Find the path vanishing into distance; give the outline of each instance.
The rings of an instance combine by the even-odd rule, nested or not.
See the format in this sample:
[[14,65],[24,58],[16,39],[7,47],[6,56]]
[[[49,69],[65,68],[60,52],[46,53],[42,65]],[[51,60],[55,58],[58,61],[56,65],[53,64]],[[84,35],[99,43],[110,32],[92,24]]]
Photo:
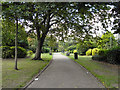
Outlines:
[[26,88],[104,88],[104,86],[90,73],[85,69],[79,65],[77,64],[66,56],[62,55],[59,53],[54,53],[53,56],[53,60],[49,67],[37,78],[39,79],[34,81]]

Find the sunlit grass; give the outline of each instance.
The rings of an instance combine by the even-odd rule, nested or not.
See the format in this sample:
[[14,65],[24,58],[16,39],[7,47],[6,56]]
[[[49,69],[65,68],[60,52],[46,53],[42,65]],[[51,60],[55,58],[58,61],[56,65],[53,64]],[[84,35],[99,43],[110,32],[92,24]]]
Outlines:
[[96,61],[92,60],[92,56],[81,56],[77,57],[80,59],[75,60],[74,57],[74,55],[72,54],[69,56],[68,57],[73,60],[74,60],[87,69],[89,71],[96,77],[100,80],[100,82],[104,84],[105,87],[110,88],[114,88],[118,87],[118,69],[117,65],[113,66],[115,65],[110,65],[109,63],[109,67],[105,67],[108,66],[107,63],[103,63]]
[[25,86],[25,84],[31,80],[35,75],[47,65],[52,58],[52,55],[46,54],[42,54],[42,58],[44,61],[37,60],[33,60],[31,59],[35,56],[33,54],[31,58],[28,58],[18,59],[18,69],[20,70],[14,70],[14,59],[11,59],[3,60],[2,65],[2,87],[5,88],[14,88],[19,87],[17,88]]

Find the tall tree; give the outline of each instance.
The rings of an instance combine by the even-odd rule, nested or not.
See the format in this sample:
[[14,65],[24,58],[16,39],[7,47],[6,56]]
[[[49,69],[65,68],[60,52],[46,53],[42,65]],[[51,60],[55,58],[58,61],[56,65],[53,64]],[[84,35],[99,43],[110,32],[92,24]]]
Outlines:
[[[90,20],[95,19],[95,14],[99,13],[104,11],[104,13],[107,12],[106,9],[108,10],[109,9],[106,3],[81,3],[75,2],[77,3],[71,2],[64,3],[58,2],[60,3],[54,2],[25,2],[27,3],[22,3],[20,10],[23,14],[22,13],[22,18],[24,21],[24,25],[31,27],[31,31],[30,29],[29,32],[33,31],[37,33],[37,37],[38,45],[37,45],[35,57],[33,59],[37,60],[40,59],[41,61],[41,52],[43,44],[43,43],[48,32],[51,32],[57,35],[57,33],[62,32],[58,35],[61,35],[61,37],[65,37],[63,36],[68,34],[66,33],[72,32],[75,37],[74,33],[75,34],[82,33],[82,36],[84,32],[87,35],[92,32],[89,31],[92,29],[91,23],[89,23]],[[19,4],[21,4],[20,2]],[[103,17],[102,19],[104,19]],[[69,30],[70,29],[72,30]]]
[[18,70],[17,63],[17,48],[18,34],[18,20],[20,20],[20,16],[22,12],[20,11],[21,7],[21,3],[14,2],[12,3],[13,2],[7,3],[9,2],[5,2],[1,5],[5,8],[2,8],[3,14],[3,19],[7,19],[13,21],[15,24],[15,33],[16,31],[15,38],[15,68],[14,66],[15,70]]

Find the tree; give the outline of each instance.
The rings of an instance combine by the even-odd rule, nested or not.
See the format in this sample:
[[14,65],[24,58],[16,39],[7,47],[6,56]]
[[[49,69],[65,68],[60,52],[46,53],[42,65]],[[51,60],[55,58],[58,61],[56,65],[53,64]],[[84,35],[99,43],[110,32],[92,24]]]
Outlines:
[[[102,49],[109,49],[109,48],[112,48],[113,46],[116,46],[117,42],[115,39],[114,35],[111,32],[108,31],[101,36],[101,39],[100,39],[97,44],[98,44],[98,48],[102,48]],[[112,46],[112,47],[111,47]]]
[[[44,47],[48,47],[51,49],[51,53],[53,49],[57,48],[57,38],[52,35],[47,35],[47,36],[44,43]],[[47,46],[45,46],[45,45],[46,45]]]
[[[82,34],[84,33],[87,35],[92,32],[89,31],[93,28],[92,27],[89,21],[94,18],[95,18],[95,13],[97,14],[99,11],[99,16],[101,11],[102,13],[104,10],[104,13],[107,12],[106,9],[108,10],[109,9],[107,5],[109,3],[77,3],[79,2],[73,3],[69,2],[67,3],[63,3],[49,2],[45,3],[39,2],[40,3],[33,2],[29,2],[23,3],[19,2],[18,4],[21,4],[21,7],[19,11],[23,12],[22,13],[21,17],[24,21],[24,25],[31,27],[31,31],[30,29],[29,32],[34,31],[36,32],[37,36],[37,40],[38,44],[36,49],[36,53],[34,59],[36,60],[40,59],[41,61],[41,52],[44,41],[46,36],[48,32],[51,32],[55,34],[55,35],[59,35],[62,37],[65,37],[63,36],[68,34],[70,30],[69,30],[70,28],[73,36],[75,33],[77,37],[78,33]],[[63,32],[60,34],[59,33],[59,32]],[[103,19],[105,18],[101,18]],[[65,38],[61,38],[63,39]],[[14,10],[13,11],[14,13]],[[101,16],[102,17],[104,16]]]
[[7,19],[13,21],[15,24],[15,28],[16,26],[15,31],[16,29],[15,40],[15,70],[18,70],[17,65],[17,48],[18,44],[17,46],[18,36],[18,21],[20,20],[20,16],[22,12],[21,12],[20,8],[21,10],[21,3],[13,2],[7,3],[9,2],[5,2],[1,5],[5,8],[2,8],[3,14],[3,19]]
[[[15,27],[14,22],[13,22],[9,20],[3,20],[2,23],[2,45],[5,46],[15,46],[15,30],[14,32]],[[27,34],[24,27],[22,27],[19,23],[18,27],[19,31],[18,32],[18,42],[17,40],[18,46],[19,46],[27,49],[28,45],[27,38]]]

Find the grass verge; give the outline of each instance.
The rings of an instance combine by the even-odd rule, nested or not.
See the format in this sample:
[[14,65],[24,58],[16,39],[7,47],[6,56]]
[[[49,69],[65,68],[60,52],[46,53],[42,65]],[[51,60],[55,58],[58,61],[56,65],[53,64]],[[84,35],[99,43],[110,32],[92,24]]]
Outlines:
[[[107,88],[118,88],[118,66],[116,65],[109,64],[101,62],[95,61],[91,59],[93,57],[91,56],[78,56],[78,59],[76,60],[74,59],[74,55],[72,53],[69,57],[68,55],[69,58],[75,61],[87,69],[89,71],[96,77],[97,77],[98,80],[102,83],[103,83],[103,85]],[[65,55],[64,53],[63,55]]]
[[33,55],[29,58],[24,58],[18,59],[18,69],[20,70],[14,70],[14,59],[7,59],[2,61],[2,88],[20,88],[26,85],[26,83],[27,83],[40,71],[47,65],[52,58],[52,55],[50,55],[46,53],[47,54],[42,54],[42,59],[45,61],[35,60],[30,60],[35,56]]

